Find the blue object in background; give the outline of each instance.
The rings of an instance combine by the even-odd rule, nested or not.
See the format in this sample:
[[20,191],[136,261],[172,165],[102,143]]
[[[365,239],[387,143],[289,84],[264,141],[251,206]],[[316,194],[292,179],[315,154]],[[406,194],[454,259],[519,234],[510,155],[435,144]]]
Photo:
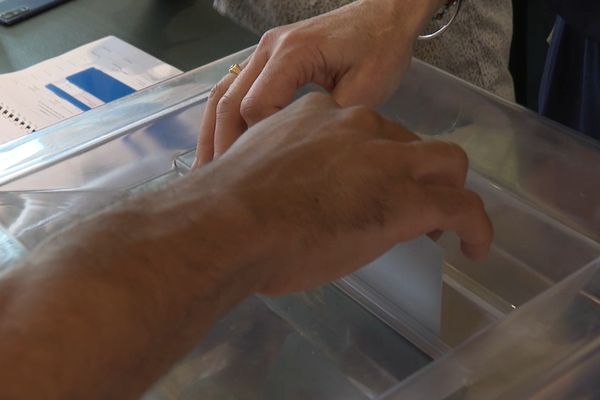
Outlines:
[[70,0],[0,0],[0,24],[5,25],[12,25],[51,8],[69,1]]
[[67,77],[66,80],[76,86],[106,103],[119,99],[135,92],[136,90],[109,75],[95,68],[90,68]]
[[67,101],[81,110],[85,112],[91,109],[90,107],[75,98],[63,90],[53,84],[49,84],[45,87],[61,98]]
[[539,101],[540,113],[600,141],[600,0],[553,0],[551,2],[558,14],[541,84]]

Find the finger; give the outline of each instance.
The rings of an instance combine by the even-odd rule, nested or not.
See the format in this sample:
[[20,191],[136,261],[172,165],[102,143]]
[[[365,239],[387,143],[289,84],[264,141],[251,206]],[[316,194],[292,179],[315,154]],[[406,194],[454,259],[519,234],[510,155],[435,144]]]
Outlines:
[[[469,164],[467,155],[460,147],[454,144],[435,140],[405,144],[404,149],[409,148],[408,152],[404,159],[410,175],[417,182],[423,184],[433,184],[452,187],[460,189],[464,188],[466,178]],[[440,229],[427,234],[432,240],[436,241],[444,234]]]
[[247,125],[241,114],[241,106],[242,100],[249,90],[265,66],[268,60],[267,53],[263,51],[257,51],[251,56],[250,60],[230,86],[226,92],[219,101],[216,110],[216,116],[214,140],[214,149],[213,158],[218,157],[226,151],[247,128]]
[[[382,154],[380,156],[395,160],[402,159],[403,168],[408,169],[408,175],[420,184],[437,185],[452,187],[459,189],[463,189],[468,171],[468,159],[464,151],[458,146],[454,144],[435,140],[428,141],[416,141],[413,143],[402,143],[400,146],[393,143],[388,143],[385,151],[394,152],[394,147],[399,147],[401,150],[388,156]],[[437,241],[444,232],[440,230],[427,233],[432,240]],[[402,154],[401,158],[398,154]]]
[[421,186],[424,196],[424,205],[422,219],[428,225],[424,228],[429,232],[440,230],[454,230],[461,239],[461,248],[464,254],[470,258],[477,260],[487,257],[493,238],[493,229],[492,224],[485,210],[481,198],[473,192],[466,190],[435,185]]
[[465,152],[456,144],[434,140],[425,141],[410,143],[405,145],[404,150],[408,145],[408,150],[405,158],[412,178],[421,183],[444,185],[460,188],[464,187],[469,165],[469,161]]
[[440,230],[435,230],[435,231],[428,233],[427,236],[433,241],[437,242],[443,234],[444,232]]
[[421,138],[410,130],[399,124],[384,117],[382,117],[381,135],[385,138],[396,141],[403,142],[421,142]]
[[282,55],[282,50],[272,56],[262,72],[253,84],[243,100],[241,108],[243,118],[250,127],[289,105],[293,100],[297,90],[309,83],[316,83],[329,90],[333,85],[325,76],[325,67],[318,64],[314,57],[304,52],[289,52]]
[[354,106],[343,109],[342,113],[345,120],[353,129],[362,129],[363,133],[375,139],[384,139],[403,143],[422,140],[415,134],[401,125],[390,120],[382,116],[376,111],[371,108],[364,106]]
[[209,162],[213,159],[214,149],[214,139],[216,123],[216,116],[217,104],[228,89],[235,78],[235,74],[229,74],[213,87],[206,103],[201,123],[196,152],[196,159],[193,167],[201,166]]
[[[229,73],[214,86],[211,91],[204,110],[197,146],[196,159],[192,168],[205,164],[213,159],[217,108],[218,104],[236,78],[236,74]],[[238,65],[243,69],[248,63],[250,58],[248,58]]]
[[337,84],[332,93],[334,98],[342,107],[346,107],[361,104],[375,108],[385,99],[380,87],[373,83],[373,76],[363,76],[364,71],[360,69],[354,69],[346,74]]
[[433,140],[425,141],[397,142],[391,135],[387,135],[385,141],[372,141],[372,151],[379,163],[386,163],[390,166],[406,171],[413,180],[421,184],[433,184],[463,189],[465,184],[469,163],[466,153],[456,144]]

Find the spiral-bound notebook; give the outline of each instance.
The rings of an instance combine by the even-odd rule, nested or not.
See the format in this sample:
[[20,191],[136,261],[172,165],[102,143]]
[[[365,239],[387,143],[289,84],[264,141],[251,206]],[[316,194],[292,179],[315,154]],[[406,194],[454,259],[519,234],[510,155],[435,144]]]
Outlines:
[[21,71],[0,75],[0,144],[13,140],[132,93],[179,74],[181,71],[115,37],[110,36],[85,45],[52,59],[47,60]]

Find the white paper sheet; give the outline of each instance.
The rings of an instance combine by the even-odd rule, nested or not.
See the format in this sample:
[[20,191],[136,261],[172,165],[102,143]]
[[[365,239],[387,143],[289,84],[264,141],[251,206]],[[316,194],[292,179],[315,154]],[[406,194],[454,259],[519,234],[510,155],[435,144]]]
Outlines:
[[110,91],[115,88],[135,91],[145,88],[181,73],[181,71],[153,57],[116,37],[109,36],[83,46],[52,59],[47,60],[26,69],[8,74],[0,75],[0,104],[15,114],[19,114],[20,122],[25,121],[29,129],[13,120],[0,122],[0,143],[7,142],[28,132],[41,129],[116,99],[126,92]]

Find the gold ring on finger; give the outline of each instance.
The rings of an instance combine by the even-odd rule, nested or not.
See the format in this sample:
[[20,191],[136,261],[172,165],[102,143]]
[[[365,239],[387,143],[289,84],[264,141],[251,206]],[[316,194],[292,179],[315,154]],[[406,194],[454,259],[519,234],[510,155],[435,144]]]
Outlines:
[[239,64],[232,64],[229,69],[229,73],[231,73],[237,76],[238,75],[240,74],[242,70]]

